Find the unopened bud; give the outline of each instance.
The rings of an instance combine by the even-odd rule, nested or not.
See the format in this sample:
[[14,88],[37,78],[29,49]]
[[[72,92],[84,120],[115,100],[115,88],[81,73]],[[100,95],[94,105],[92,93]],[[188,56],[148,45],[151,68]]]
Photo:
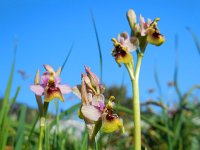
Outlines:
[[127,18],[130,26],[132,30],[134,30],[136,21],[136,15],[133,9],[129,9],[127,13]]
[[34,83],[36,85],[40,84],[40,74],[39,69],[38,69],[35,76]]

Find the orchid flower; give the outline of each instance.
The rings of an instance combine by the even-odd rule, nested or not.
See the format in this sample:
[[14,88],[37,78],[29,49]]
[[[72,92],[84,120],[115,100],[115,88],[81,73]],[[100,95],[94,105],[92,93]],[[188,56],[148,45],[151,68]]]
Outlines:
[[149,27],[152,22],[150,19],[149,20],[148,18],[146,23],[144,18],[140,13],[140,32],[141,36],[146,36],[146,31]]
[[49,102],[54,99],[57,98],[61,100],[61,101],[65,101],[64,100],[63,94],[67,94],[71,92],[71,88],[68,85],[64,84],[60,84],[61,82],[60,76],[61,68],[60,68],[55,72],[53,68],[49,65],[44,65],[44,67],[46,71],[41,77],[42,78],[39,78],[39,74],[36,76],[35,81],[35,85],[31,85],[30,88],[37,96],[43,96],[44,94],[44,100],[45,102]]
[[146,30],[147,38],[147,42],[154,45],[159,46],[163,43],[165,42],[165,38],[164,37],[160,32],[160,31],[157,26],[157,22],[161,19],[160,18],[156,18],[150,25]]
[[[127,13],[127,17],[129,24],[131,28],[131,36],[129,37],[127,33],[123,32],[124,33],[119,34],[118,39],[112,38],[112,40],[114,44],[114,49],[112,49],[112,54],[115,58],[115,59],[119,66],[123,62],[129,74],[131,80],[133,95],[133,114],[134,130],[133,135],[134,133],[134,149],[139,150],[141,150],[141,137],[140,110],[139,81],[139,77],[142,60],[148,43],[158,46],[165,42],[165,38],[164,37],[160,32],[157,26],[157,22],[161,19],[157,18],[153,21],[152,22],[149,18],[146,23],[145,20],[140,14],[140,22],[138,25],[136,22],[136,15],[134,11],[134,10],[130,9]],[[102,120],[113,120],[115,125],[119,121],[118,117],[112,113],[112,108],[113,108],[110,102],[109,103],[110,107],[109,106],[108,108],[106,104],[106,109],[105,109],[107,113],[104,115]],[[134,61],[132,55],[129,53],[133,50],[136,50],[137,54],[137,61],[136,65],[134,65]],[[109,127],[111,127],[113,123],[112,124],[107,122],[102,124],[104,130],[107,131],[111,131]]]
[[112,38],[113,44],[114,42],[114,47],[112,51],[112,55],[114,56],[116,61],[118,64],[122,63],[127,64],[133,60],[131,59],[133,59],[131,54],[129,53],[137,49],[139,44],[139,42],[137,38],[135,37],[130,37],[129,39],[129,35],[125,32],[123,32],[118,35],[118,40],[117,40],[114,38]]
[[[139,18],[140,22],[139,24],[136,24],[136,16],[135,12],[131,9],[127,12],[127,16],[129,24],[132,30],[133,35],[137,37],[139,40],[141,46],[141,43],[144,43],[146,45],[145,43],[147,42],[154,45],[159,46],[166,41],[164,37],[160,32],[157,26],[157,22],[161,19],[159,18],[154,19],[154,21],[151,21],[151,19],[147,19],[147,22],[145,22],[145,20],[143,16],[141,14]],[[140,38],[142,37],[146,37],[146,39]],[[145,40],[146,42],[141,41],[141,40]],[[133,24],[134,21],[134,26]]]
[[82,79],[81,88],[78,88],[77,86],[73,88],[74,93],[81,99],[82,103],[82,105],[80,109],[80,115],[84,120],[88,129],[90,137],[95,136],[94,133],[95,132],[97,133],[98,131],[94,131],[95,125],[98,121],[98,123],[102,123],[102,127],[104,132],[112,132],[118,129],[122,129],[123,132],[123,124],[121,119],[115,114],[113,114],[113,107],[111,107],[110,101],[109,105],[105,105],[105,98],[103,94],[105,89],[103,85],[100,83],[99,79],[89,68],[85,66],[85,68],[86,74],[82,74]]

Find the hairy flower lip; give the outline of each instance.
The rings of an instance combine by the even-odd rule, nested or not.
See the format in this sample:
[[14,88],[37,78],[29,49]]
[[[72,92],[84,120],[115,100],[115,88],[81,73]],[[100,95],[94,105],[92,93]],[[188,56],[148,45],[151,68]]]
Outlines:
[[61,99],[59,100],[64,101],[64,98],[62,94],[60,89],[58,87],[52,86],[50,87],[48,87],[45,91],[45,98],[44,98],[46,102],[50,102],[52,100],[56,98]]
[[109,121],[113,121],[111,120],[115,119],[119,118],[117,114],[108,113],[106,116],[106,119]]
[[107,133],[110,133],[116,131],[117,129],[121,129],[122,132],[124,132],[124,128],[122,120],[115,114],[110,115],[110,113],[108,116],[108,113],[104,113],[102,116],[102,130]]
[[112,55],[116,58],[114,59],[118,59],[120,57],[125,57],[127,55],[127,51],[124,49],[123,49],[121,45],[116,46],[115,48],[112,52]]
[[121,62],[126,64],[130,62],[131,60],[132,62],[132,55],[125,49],[127,48],[123,48],[121,45],[119,45],[115,47],[112,52],[113,58],[114,56],[116,61],[119,65]]
[[161,32],[156,28],[149,28],[147,31],[147,41],[151,44],[158,46],[159,46],[166,41],[165,40],[165,39],[163,35],[159,33]]
[[[125,42],[125,40],[130,40],[128,36],[127,33],[123,32],[125,33],[122,33],[119,35],[118,40],[120,41],[118,41],[114,38],[112,38],[112,39],[114,46],[113,50],[112,51],[112,56],[115,57],[116,62],[120,65],[120,63],[124,63],[126,64],[132,61],[133,57],[132,59],[132,56],[129,51],[131,51],[131,47],[133,47],[129,45],[131,45],[131,42],[129,41],[130,42]],[[124,38],[120,39],[119,37],[121,36]]]

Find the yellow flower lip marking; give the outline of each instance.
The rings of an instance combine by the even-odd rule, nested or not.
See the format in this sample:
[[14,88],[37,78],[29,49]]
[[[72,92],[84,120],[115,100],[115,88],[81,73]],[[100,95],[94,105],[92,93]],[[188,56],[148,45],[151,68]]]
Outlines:
[[57,87],[56,87],[54,72],[50,72],[50,76],[48,82],[48,86],[45,90],[45,102],[49,102],[54,99],[57,98],[61,100],[62,101],[64,101],[64,98],[62,94],[60,89]]
[[103,116],[102,130],[107,133],[113,132],[118,129],[119,129],[123,132],[121,133],[124,133],[124,129],[122,120],[120,119],[119,118],[117,114],[107,113],[106,112]]

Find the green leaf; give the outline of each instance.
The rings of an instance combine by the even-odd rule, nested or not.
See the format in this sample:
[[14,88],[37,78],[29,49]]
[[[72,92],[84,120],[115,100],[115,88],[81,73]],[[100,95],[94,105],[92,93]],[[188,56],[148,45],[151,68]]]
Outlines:
[[26,124],[25,119],[26,115],[27,107],[23,106],[22,105],[21,110],[19,121],[19,124],[15,140],[15,150],[20,150],[22,149],[22,145],[24,138],[24,134],[25,122]]
[[102,52],[100,44],[100,42],[98,34],[96,25],[94,16],[93,15],[92,10],[91,13],[92,21],[94,29],[97,42],[98,46],[99,57],[100,61],[100,80],[102,83],[103,69],[103,63]]
[[[148,118],[141,114],[141,119],[149,124],[154,127],[170,135],[171,136],[173,136],[173,133],[164,127],[154,122]],[[120,105],[116,106],[115,105],[115,109],[121,111],[122,111],[131,115],[133,114],[132,110],[128,108],[124,107]]]
[[195,43],[197,49],[200,55],[200,44],[197,37],[194,32],[193,32],[191,28],[187,27],[186,29],[190,32]]
[[[35,129],[35,127],[38,121],[39,117],[39,116],[38,114],[33,124],[28,136],[28,141],[26,142],[25,149],[26,150],[30,149],[30,147],[29,147],[31,139]],[[38,134],[39,134],[39,133],[38,132]]]
[[9,101],[10,93],[12,85],[14,73],[15,63],[13,63],[12,66],[8,82],[4,97],[2,106],[3,106],[0,113],[0,126],[2,125],[3,121],[4,118],[7,117],[7,113],[9,108]]
[[88,133],[86,127],[85,130],[83,137],[82,144],[81,143],[82,147],[81,145],[81,150],[87,150],[88,137]]
[[70,50],[69,48],[69,52],[68,52],[66,57],[62,65],[61,70],[62,72],[70,56],[73,49],[73,45],[75,44],[72,44]]

